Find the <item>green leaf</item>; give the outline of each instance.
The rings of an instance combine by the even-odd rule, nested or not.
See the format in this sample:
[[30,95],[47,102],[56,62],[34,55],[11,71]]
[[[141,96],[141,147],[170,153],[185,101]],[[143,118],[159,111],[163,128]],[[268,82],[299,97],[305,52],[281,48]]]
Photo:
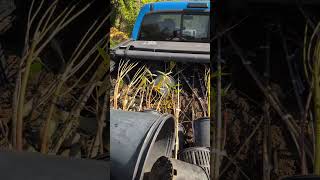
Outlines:
[[109,56],[103,49],[98,46],[98,50],[99,54],[103,59],[102,63],[101,63],[96,71],[96,75],[95,73],[97,79],[100,80],[105,74],[109,69],[110,71],[110,58]]
[[173,70],[176,65],[176,62],[172,61],[170,61],[170,68],[169,68],[171,72]]
[[98,46],[98,49],[97,47],[100,56],[104,59],[104,63],[109,71],[110,67],[110,57],[102,48]]
[[38,73],[42,71],[43,67],[43,66],[40,61],[38,57],[38,60],[34,61],[31,65],[30,70],[30,75],[31,77]]

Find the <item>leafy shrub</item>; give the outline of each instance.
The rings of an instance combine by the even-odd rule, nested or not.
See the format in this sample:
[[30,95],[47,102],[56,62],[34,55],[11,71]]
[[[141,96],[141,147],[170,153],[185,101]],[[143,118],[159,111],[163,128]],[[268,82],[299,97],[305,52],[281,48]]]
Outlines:
[[128,39],[129,38],[127,34],[114,27],[112,27],[110,31],[110,46],[113,47],[122,42]]

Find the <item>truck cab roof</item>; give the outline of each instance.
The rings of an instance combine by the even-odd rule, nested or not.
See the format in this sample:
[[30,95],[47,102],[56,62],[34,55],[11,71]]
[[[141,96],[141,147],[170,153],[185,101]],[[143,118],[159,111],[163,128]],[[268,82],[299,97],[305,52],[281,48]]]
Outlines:
[[137,40],[139,35],[139,33],[143,19],[147,14],[159,12],[178,12],[185,11],[206,12],[210,13],[210,1],[194,1],[196,2],[188,1],[180,1],[176,2],[158,2],[145,4],[140,10],[140,11],[136,19],[136,21],[132,32],[131,37],[133,40]]

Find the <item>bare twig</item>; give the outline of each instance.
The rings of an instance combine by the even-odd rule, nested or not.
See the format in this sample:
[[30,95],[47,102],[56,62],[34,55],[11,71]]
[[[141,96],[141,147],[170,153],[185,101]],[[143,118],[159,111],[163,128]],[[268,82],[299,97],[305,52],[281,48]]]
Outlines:
[[289,72],[291,78],[292,84],[296,98],[299,110],[300,110],[300,117],[299,115],[300,121],[300,150],[301,148],[300,154],[301,166],[302,174],[306,174],[307,169],[306,164],[305,154],[304,145],[304,135],[303,124],[302,126],[304,119],[304,108],[303,108],[301,96],[299,94],[297,84],[297,79],[294,72],[293,71],[292,64],[291,62],[293,57],[290,57],[288,50],[287,44],[283,34],[282,31],[280,31],[281,33],[283,49],[284,49],[285,55],[287,61]]
[[[263,121],[263,117],[262,116],[260,120],[254,129],[242,145],[238,150],[236,154],[230,159],[233,161],[235,161],[238,156],[239,156],[242,151],[247,145],[250,141],[251,139],[259,128]],[[226,171],[230,166],[231,164],[229,161],[221,172],[220,174],[220,178]]]
[[269,109],[269,105],[266,101],[264,110],[265,112],[264,124],[263,141],[263,179],[266,180],[270,180],[271,178],[271,163],[270,159],[271,151],[270,153],[271,148],[271,144],[272,145],[270,141],[271,140],[270,135],[271,137],[270,128],[270,118]]

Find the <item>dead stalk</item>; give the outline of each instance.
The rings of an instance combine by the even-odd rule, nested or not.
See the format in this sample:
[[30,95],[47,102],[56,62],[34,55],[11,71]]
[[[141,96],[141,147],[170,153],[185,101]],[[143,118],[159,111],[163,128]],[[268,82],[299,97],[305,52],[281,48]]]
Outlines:
[[[175,105],[176,103],[176,107],[174,106],[173,106],[174,110],[175,120],[175,132],[176,144],[174,157],[177,159],[178,157],[179,145],[180,147],[179,142],[179,138],[178,134],[179,130],[179,120],[181,108],[180,107],[180,91],[179,86],[176,93],[177,97],[177,101],[175,104],[174,93],[173,94],[173,104]],[[180,77],[178,74],[178,86],[180,83]]]
[[266,103],[264,108],[265,114],[264,123],[263,142],[263,179],[266,180],[270,180],[271,176],[270,177],[271,170],[270,157],[271,154],[270,149],[271,151],[271,145],[272,145],[270,141],[271,140],[270,135],[270,120],[269,109],[269,105],[270,104]]
[[30,71],[30,67],[32,63],[34,56],[33,58],[33,53],[35,49],[35,44],[32,44],[31,47],[30,54],[29,54],[27,59],[25,71],[22,76],[21,86],[18,97],[19,97],[18,100],[17,117],[16,128],[16,148],[18,151],[22,151],[23,145],[23,111],[25,98],[26,90],[27,85]]
[[78,99],[80,99],[77,105],[71,112],[67,122],[68,122],[63,130],[61,135],[59,139],[53,148],[53,153],[57,153],[59,150],[62,144],[71,131],[74,125],[74,123],[78,120],[81,111],[85,105],[85,104],[92,93],[96,85],[96,83],[92,83],[91,85],[84,89],[84,90],[81,97]]
[[[221,110],[222,112],[221,105],[222,107],[221,96],[221,51],[221,40],[220,38],[216,41],[218,41],[218,51],[217,68],[218,74],[219,74],[217,78],[217,101],[216,106],[217,110],[216,119],[216,142],[215,146],[213,146],[217,151],[221,152],[222,150],[221,145],[222,147],[222,117]],[[220,167],[222,158],[220,155],[216,154],[215,153],[214,160],[214,168],[212,172],[213,172],[213,178],[216,180],[219,178],[220,171]]]
[[93,145],[92,151],[91,153],[91,157],[94,157],[98,155],[98,151],[101,155],[103,152],[103,140],[102,135],[104,127],[105,129],[106,124],[105,124],[107,112],[107,108],[108,104],[109,94],[108,89],[105,93],[103,107],[102,107],[100,116],[98,120],[98,128],[95,139]]
[[49,139],[48,135],[48,131],[50,127],[50,122],[52,117],[55,112],[57,100],[58,100],[59,96],[63,84],[63,80],[62,82],[61,80],[57,87],[54,93],[52,101],[49,108],[48,114],[43,127],[42,132],[41,139],[42,137],[41,147],[40,151],[42,152],[40,153],[46,154],[48,151],[48,143]]
[[303,175],[306,174],[307,169],[306,168],[306,163],[304,147],[304,136],[303,123],[304,109],[302,104],[302,100],[299,94],[297,84],[297,79],[293,70],[291,59],[294,57],[290,57],[287,46],[286,40],[284,36],[281,31],[282,43],[285,54],[286,59],[288,66],[289,72],[294,90],[299,110],[300,110],[300,117],[299,115],[300,121],[300,149],[301,149],[300,153],[301,169]]
[[[228,35],[229,42],[230,42],[238,55],[240,57],[243,64],[254,80],[271,105],[279,115],[283,121],[284,121],[287,126],[289,130],[289,132],[296,146],[298,152],[300,152],[300,144],[298,140],[299,133],[298,131],[299,127],[297,123],[293,119],[291,115],[285,111],[283,106],[276,99],[272,93],[268,92],[269,90],[270,92],[270,87],[264,85],[261,81],[257,74],[247,62],[243,55],[241,50],[239,46],[234,42],[230,35]],[[312,157],[312,153],[307,149],[309,152],[308,154]]]

